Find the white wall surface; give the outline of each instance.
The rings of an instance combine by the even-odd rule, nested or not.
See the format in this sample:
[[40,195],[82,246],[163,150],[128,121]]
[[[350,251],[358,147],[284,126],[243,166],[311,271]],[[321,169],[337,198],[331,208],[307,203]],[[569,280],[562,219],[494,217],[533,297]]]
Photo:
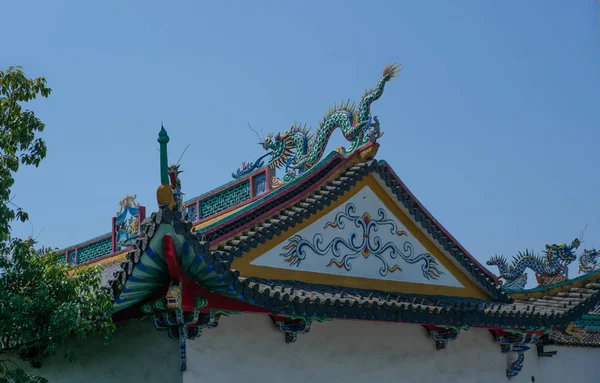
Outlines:
[[31,374],[45,377],[51,383],[101,383],[124,382],[173,383],[182,381],[179,363],[179,346],[178,341],[169,339],[167,333],[157,331],[149,320],[139,323],[127,323],[123,325],[119,325],[113,341],[107,345],[103,344],[101,340],[96,337],[80,341],[73,341],[70,346],[75,351],[76,360],[70,364],[64,357],[64,352],[58,352],[56,356],[43,360],[41,369],[32,369],[26,364],[21,365]]
[[436,351],[435,344],[423,327],[416,325],[336,320],[323,323],[314,323],[310,333],[299,336],[295,344],[285,344],[284,335],[277,330],[269,317],[261,314],[244,314],[221,318],[218,328],[205,330],[200,338],[187,342],[188,372],[179,373],[179,343],[168,338],[167,333],[157,331],[150,322],[130,323],[119,327],[114,341],[106,347],[98,340],[74,343],[78,361],[69,364],[61,355],[45,360],[41,369],[27,369],[32,373],[43,376],[53,382],[147,382],[152,383],[191,382],[284,383],[311,382],[319,383],[450,382],[470,383],[475,382],[529,382],[558,383],[575,383],[600,382],[600,349],[546,347],[547,350],[558,350],[558,354],[551,358],[538,358],[535,349],[526,352],[524,370],[515,378],[508,380],[505,375],[507,357],[487,330],[473,330],[463,333],[444,350]]
[[[464,287],[413,235],[368,186],[365,186],[346,202],[298,232],[292,237],[286,239],[251,262],[252,265],[292,270],[299,272],[306,271],[350,277],[429,284],[443,286]],[[301,247],[301,251],[294,247],[287,249],[293,238],[306,241],[311,245]],[[429,264],[426,259],[432,259],[437,264],[435,268],[439,273],[424,273],[423,267]],[[336,238],[343,240],[346,245],[340,243],[335,247],[340,251],[336,256],[332,247],[328,247]],[[371,223],[365,227],[363,217],[365,213],[369,214]],[[332,259],[346,266],[341,267],[331,263]],[[288,261],[293,254],[299,257],[293,262]],[[371,252],[365,256],[362,252],[365,247]],[[347,207],[354,207],[354,211],[347,211]],[[340,224],[333,227],[327,224]],[[376,238],[382,241],[377,245]],[[362,234],[369,234],[367,239]],[[393,267],[398,265],[399,271]],[[357,236],[351,240],[351,235]],[[405,232],[401,236],[398,232]],[[321,240],[317,246],[317,239]]]
[[337,321],[313,324],[310,333],[298,336],[297,343],[285,344],[284,335],[277,330],[267,315],[245,314],[221,318],[218,328],[205,331],[202,337],[188,343],[188,370],[183,377],[184,383],[201,382],[322,382],[326,383],[443,382],[532,382],[532,377],[538,382],[584,383],[589,382],[600,382],[600,350],[562,347],[546,347],[547,350],[558,350],[558,354],[551,358],[538,358],[535,348],[526,353],[524,369],[517,377],[510,380],[506,378],[507,355],[501,353],[499,345],[487,330],[473,330],[463,333],[444,350],[436,351],[434,342],[423,327],[416,325],[351,321]]

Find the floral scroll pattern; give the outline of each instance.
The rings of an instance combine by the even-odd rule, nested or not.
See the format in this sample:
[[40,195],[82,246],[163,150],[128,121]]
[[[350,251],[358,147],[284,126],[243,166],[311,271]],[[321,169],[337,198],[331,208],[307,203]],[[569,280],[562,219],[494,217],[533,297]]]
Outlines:
[[407,237],[407,233],[398,229],[396,223],[388,217],[384,209],[379,208],[377,212],[378,218],[374,219],[367,211],[358,216],[354,203],[348,203],[343,212],[337,213],[333,221],[326,223],[323,230],[334,229],[342,230],[348,225],[353,225],[363,233],[350,232],[349,238],[335,237],[326,244],[322,234],[318,233],[313,236],[312,240],[305,239],[298,235],[291,237],[288,243],[284,248],[285,252],[281,254],[290,265],[298,267],[307,257],[307,249],[320,256],[332,256],[327,267],[335,266],[348,271],[352,270],[353,261],[362,255],[365,259],[374,258],[380,261],[379,274],[383,276],[403,270],[397,262],[400,259],[409,264],[421,263],[421,270],[425,278],[434,280],[439,279],[443,272],[439,269],[437,260],[429,253],[416,254],[411,242],[405,238],[401,248],[396,245],[396,241],[385,242],[377,233],[387,230],[395,237]]

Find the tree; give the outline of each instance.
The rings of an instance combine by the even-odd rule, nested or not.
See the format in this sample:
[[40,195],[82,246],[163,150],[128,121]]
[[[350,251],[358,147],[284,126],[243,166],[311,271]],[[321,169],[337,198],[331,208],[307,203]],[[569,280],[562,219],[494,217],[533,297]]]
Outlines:
[[[10,222],[16,218],[24,222],[28,219],[28,215],[10,200],[10,191],[14,181],[13,174],[17,172],[20,164],[37,166],[46,155],[46,145],[41,138],[34,139],[36,132],[42,132],[45,126],[30,109],[23,111],[21,103],[35,99],[39,95],[46,98],[51,94],[51,89],[47,87],[45,78],[28,79],[23,72],[20,67],[9,67],[6,72],[0,71],[0,202],[0,253],[4,253],[10,237]],[[16,210],[9,206],[15,206]]]
[[[11,67],[0,73],[0,353],[12,353],[38,367],[43,356],[55,353],[60,345],[65,344],[73,333],[81,338],[98,331],[107,342],[114,330],[111,318],[113,303],[108,293],[100,288],[102,270],[98,267],[76,268],[59,261],[60,256],[56,252],[38,253],[31,238],[25,240],[11,237],[11,224],[13,220],[28,221],[28,214],[13,202],[10,195],[10,190],[14,183],[14,175],[21,165],[33,165],[37,167],[46,155],[46,145],[35,133],[43,131],[45,126],[31,110],[23,110],[22,104],[41,96],[47,98],[51,92],[44,77],[33,79],[27,78],[20,67]],[[0,360],[0,383],[6,381],[23,381],[24,373],[9,362]]]

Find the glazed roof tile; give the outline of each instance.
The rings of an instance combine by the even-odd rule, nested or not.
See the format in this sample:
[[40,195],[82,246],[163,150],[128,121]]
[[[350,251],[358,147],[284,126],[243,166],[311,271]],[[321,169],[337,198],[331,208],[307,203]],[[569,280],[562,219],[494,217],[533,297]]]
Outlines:
[[[217,227],[202,232],[203,239],[213,244],[220,243],[217,250],[239,257],[253,248],[301,222],[322,209],[350,190],[356,183],[369,174],[376,176],[395,197],[400,204],[406,208],[408,213],[451,257],[455,264],[468,273],[474,281],[486,291],[489,296],[499,301],[509,302],[510,298],[504,292],[497,288],[495,277],[475,260],[431,215],[412,194],[385,162],[379,162],[374,159],[353,165],[343,170],[332,180],[326,181],[334,169],[343,162],[341,156],[335,157],[318,172],[307,178],[295,188],[276,192],[258,206],[234,217],[229,217]],[[309,194],[302,195],[305,190]],[[225,238],[230,239],[222,243]]]
[[[176,233],[184,237],[188,247],[195,250],[194,261],[202,262],[204,266],[189,274],[189,278],[208,290],[241,300],[274,312],[293,315],[395,321],[446,325],[515,328],[563,328],[594,309],[600,298],[600,280],[594,279],[575,286],[563,286],[560,290],[519,298],[513,301],[495,286],[495,279],[472,258],[431,216],[398,179],[386,163],[370,160],[339,169],[343,162],[342,156],[333,156],[330,160],[300,181],[297,188],[283,188],[272,193],[252,208],[204,232],[191,234],[191,225],[180,212],[173,212],[164,207],[152,215],[143,235],[123,262],[107,265],[103,275],[103,285],[108,286],[116,301],[161,224],[172,225]],[[369,174],[376,176],[408,211],[411,216],[467,271],[495,298],[495,302],[466,298],[407,294],[305,283],[296,281],[268,280],[242,275],[231,267],[235,258],[305,220],[347,192],[358,181]],[[552,336],[558,341],[580,345],[594,344],[596,337],[589,335],[589,343],[578,343],[565,334]]]
[[549,338],[554,344],[558,345],[578,347],[600,347],[600,333],[596,332],[584,332],[579,338],[559,332],[553,332],[549,334]]
[[499,303],[467,298],[456,298],[444,296],[429,296],[345,288],[336,286],[318,285],[293,281],[277,281],[250,277],[246,278],[240,277],[243,298],[249,302],[270,309],[288,314],[299,315],[303,312],[310,315],[340,318],[402,321],[416,323],[433,323],[441,325],[463,325],[487,327],[510,327],[521,328],[564,327],[571,321],[590,311],[598,300],[597,291],[593,292],[590,297],[579,300],[577,304],[567,308],[550,307],[540,300],[526,301],[516,301],[512,303]]
[[[582,315],[593,310],[600,298],[598,281],[591,282],[583,287],[577,287],[536,298],[527,298],[509,303],[483,301],[475,299],[396,293],[290,281],[272,280],[240,276],[239,272],[231,269],[232,255],[228,252],[210,249],[209,243],[200,239],[198,235],[192,235],[189,231],[190,224],[184,221],[181,213],[162,208],[158,213],[154,213],[146,232],[123,262],[108,265],[104,271],[103,283],[109,286],[116,301],[139,261],[142,253],[156,232],[159,224],[173,225],[178,233],[185,235],[186,243],[197,250],[196,256],[208,265],[203,270],[210,269],[214,276],[208,279],[198,279],[198,275],[189,275],[192,280],[211,291],[230,296],[278,313],[311,317],[358,319],[460,326],[536,329],[543,328],[564,328]],[[569,338],[563,338],[575,345],[586,346]],[[220,284],[213,284],[216,279]],[[557,340],[564,339],[557,336]]]

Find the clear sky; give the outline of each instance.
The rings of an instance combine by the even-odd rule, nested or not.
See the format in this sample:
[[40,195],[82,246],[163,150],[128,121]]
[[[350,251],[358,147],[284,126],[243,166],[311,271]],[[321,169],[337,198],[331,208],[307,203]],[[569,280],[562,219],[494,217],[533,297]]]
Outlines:
[[[387,62],[402,61],[405,69],[386,88],[384,96],[371,107],[385,132],[377,158],[386,160],[431,213],[481,262],[496,253],[510,256],[527,247],[542,250],[545,243],[569,242],[587,226],[584,239],[586,247],[600,247],[600,31],[598,2],[589,0],[467,1],[152,1],[19,1],[4,1],[0,6],[1,68],[21,64],[29,76],[45,76],[53,90],[50,98],[29,105],[46,124],[47,157],[39,168],[23,169],[16,176],[15,202],[30,212],[32,225],[14,225],[16,236],[37,235],[40,245],[64,247],[110,231],[111,218],[118,210],[118,202],[130,192],[151,212],[156,208],[155,192],[160,180],[157,136],[162,120],[170,135],[170,159],[174,163],[188,143],[192,143],[182,161],[182,188],[189,199],[231,180],[231,171],[263,154],[247,124],[265,132],[283,131],[296,121],[315,126],[332,103],[346,99],[358,100],[365,89],[374,85]],[[343,138],[338,131],[330,147],[343,144]]]

